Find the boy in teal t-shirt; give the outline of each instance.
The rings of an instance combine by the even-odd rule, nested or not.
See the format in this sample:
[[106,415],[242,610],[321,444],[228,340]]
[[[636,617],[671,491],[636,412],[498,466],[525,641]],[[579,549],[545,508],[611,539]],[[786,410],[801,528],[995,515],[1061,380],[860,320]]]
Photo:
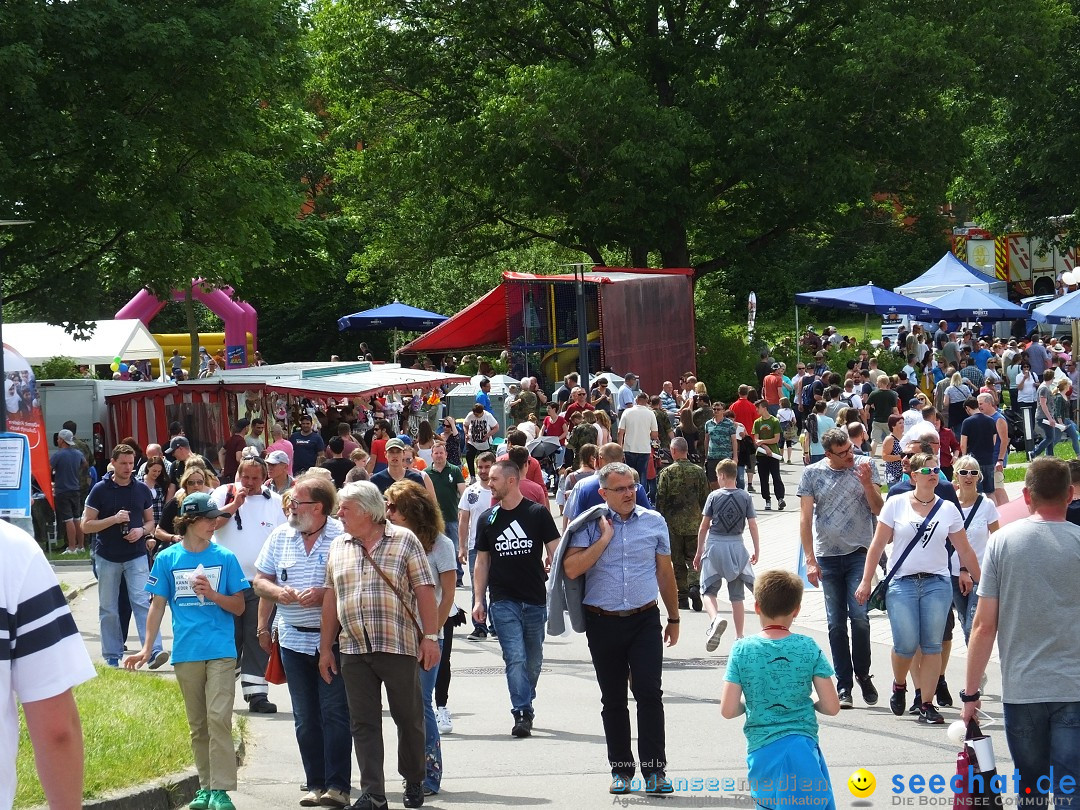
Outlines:
[[[755,608],[763,628],[760,634],[737,641],[731,650],[721,702],[721,715],[729,720],[745,713],[744,733],[747,739],[749,778],[752,796],[759,807],[782,808],[788,805],[809,805],[836,810],[828,770],[817,740],[818,726],[814,711],[836,716],[840,708],[831,665],[815,640],[788,630],[801,607],[803,584],[798,576],[788,571],[770,570],[760,575],[755,582]],[[817,692],[817,703],[812,698],[811,689]]]
[[229,514],[215,508],[205,493],[192,493],[183,499],[174,528],[184,538],[158,555],[146,585],[152,599],[147,619],[147,643],[140,652],[126,658],[123,666],[133,670],[150,660],[152,642],[159,629],[167,603],[170,607],[174,637],[172,662],[184,699],[200,787],[189,807],[193,810],[236,810],[226,791],[236,790],[236,760],[232,738],[232,713],[236,659],[234,617],[244,612],[244,591],[249,585],[233,552],[212,541],[217,518]]

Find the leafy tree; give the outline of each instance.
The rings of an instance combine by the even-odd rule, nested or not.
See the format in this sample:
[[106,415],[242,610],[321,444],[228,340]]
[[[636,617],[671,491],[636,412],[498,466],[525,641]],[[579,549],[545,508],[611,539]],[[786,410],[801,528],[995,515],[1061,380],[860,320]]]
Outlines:
[[146,285],[163,294],[196,276],[219,282],[256,284],[304,253],[294,245],[299,230],[308,241],[319,235],[295,219],[303,200],[302,174],[289,174],[301,152],[314,141],[314,118],[302,109],[306,56],[301,47],[302,27],[298,0],[190,0],[149,4],[126,0],[81,0],[67,3],[30,0],[0,6],[0,216],[36,220],[36,225],[12,232],[3,294],[17,316],[87,321]]
[[986,105],[970,130],[971,152],[954,185],[952,195],[973,219],[998,232],[1020,229],[1055,238],[1060,235],[1066,245],[1080,245],[1080,209],[1073,180],[1080,168],[1080,57],[1074,44],[1080,32],[1080,1],[1047,4],[1046,20],[1034,34],[1040,41],[1027,46],[1041,55],[1039,61],[1004,77],[1010,92],[998,94],[991,104]]
[[1050,15],[1043,0],[1018,0],[1006,16],[973,0],[944,5],[926,0],[827,0],[811,3],[628,2],[502,3],[489,0],[450,4],[437,0],[323,0],[315,6],[318,85],[343,147],[333,172],[344,211],[357,220],[367,237],[362,260],[367,272],[426,268],[450,255],[466,263],[529,243],[546,242],[602,265],[614,256],[637,265],[694,266],[699,278],[722,270],[751,282],[783,275],[761,261],[777,245],[830,237],[849,228],[853,216],[872,217],[876,192],[887,192],[900,208],[940,201],[965,151],[965,122],[1008,71],[1024,69],[1040,55],[1034,32]]

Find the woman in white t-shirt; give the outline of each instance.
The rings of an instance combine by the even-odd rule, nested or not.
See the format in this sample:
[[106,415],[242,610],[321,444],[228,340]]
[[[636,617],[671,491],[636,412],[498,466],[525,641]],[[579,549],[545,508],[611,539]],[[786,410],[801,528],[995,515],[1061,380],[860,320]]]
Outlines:
[[[966,529],[968,540],[981,566],[990,535],[999,529],[999,513],[992,499],[981,495],[977,489],[983,477],[977,460],[972,455],[965,455],[955,460],[953,481],[960,502],[961,514],[967,524]],[[954,553],[949,560],[953,586],[953,601],[967,642],[978,602],[977,589],[978,582],[962,564]]]
[[961,514],[953,503],[942,501],[922,536],[908,554],[904,554],[928,515],[940,499],[935,493],[939,472],[937,461],[932,454],[918,453],[911,460],[910,475],[916,489],[887,499],[881,510],[873,541],[867,553],[863,579],[855,594],[857,603],[865,604],[871,593],[874,572],[886,545],[894,541],[894,549],[889,558],[888,612],[893,638],[892,668],[894,681],[889,708],[899,717],[906,709],[906,679],[916,650],[923,652],[918,683],[923,700],[916,720],[921,724],[942,724],[944,720],[932,703],[941,669],[942,638],[952,603],[952,589],[946,540],[951,541],[963,564],[977,581],[980,575],[978,560],[967,539]]

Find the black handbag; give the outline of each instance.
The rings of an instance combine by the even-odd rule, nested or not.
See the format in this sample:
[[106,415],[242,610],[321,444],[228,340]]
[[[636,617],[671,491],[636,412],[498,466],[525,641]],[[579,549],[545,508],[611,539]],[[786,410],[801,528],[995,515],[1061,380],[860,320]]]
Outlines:
[[912,540],[902,553],[887,576],[879,582],[870,595],[867,604],[868,609],[886,611],[886,594],[888,586],[896,572],[900,569],[905,559],[921,539],[927,528],[929,523],[943,503],[943,499],[939,497],[930,511],[926,516]]

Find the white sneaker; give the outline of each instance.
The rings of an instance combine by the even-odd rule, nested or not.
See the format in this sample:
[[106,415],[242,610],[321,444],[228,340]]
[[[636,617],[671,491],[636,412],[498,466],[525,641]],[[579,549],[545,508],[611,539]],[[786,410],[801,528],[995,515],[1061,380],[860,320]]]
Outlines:
[[435,713],[437,728],[440,734],[450,734],[453,730],[453,724],[450,712],[446,707],[436,707]]
[[73,549],[69,548],[65,548],[61,553],[63,555],[70,555],[78,553]]
[[714,617],[706,631],[706,650],[710,652],[714,651],[719,645],[720,639],[725,631],[728,623],[718,615]]

